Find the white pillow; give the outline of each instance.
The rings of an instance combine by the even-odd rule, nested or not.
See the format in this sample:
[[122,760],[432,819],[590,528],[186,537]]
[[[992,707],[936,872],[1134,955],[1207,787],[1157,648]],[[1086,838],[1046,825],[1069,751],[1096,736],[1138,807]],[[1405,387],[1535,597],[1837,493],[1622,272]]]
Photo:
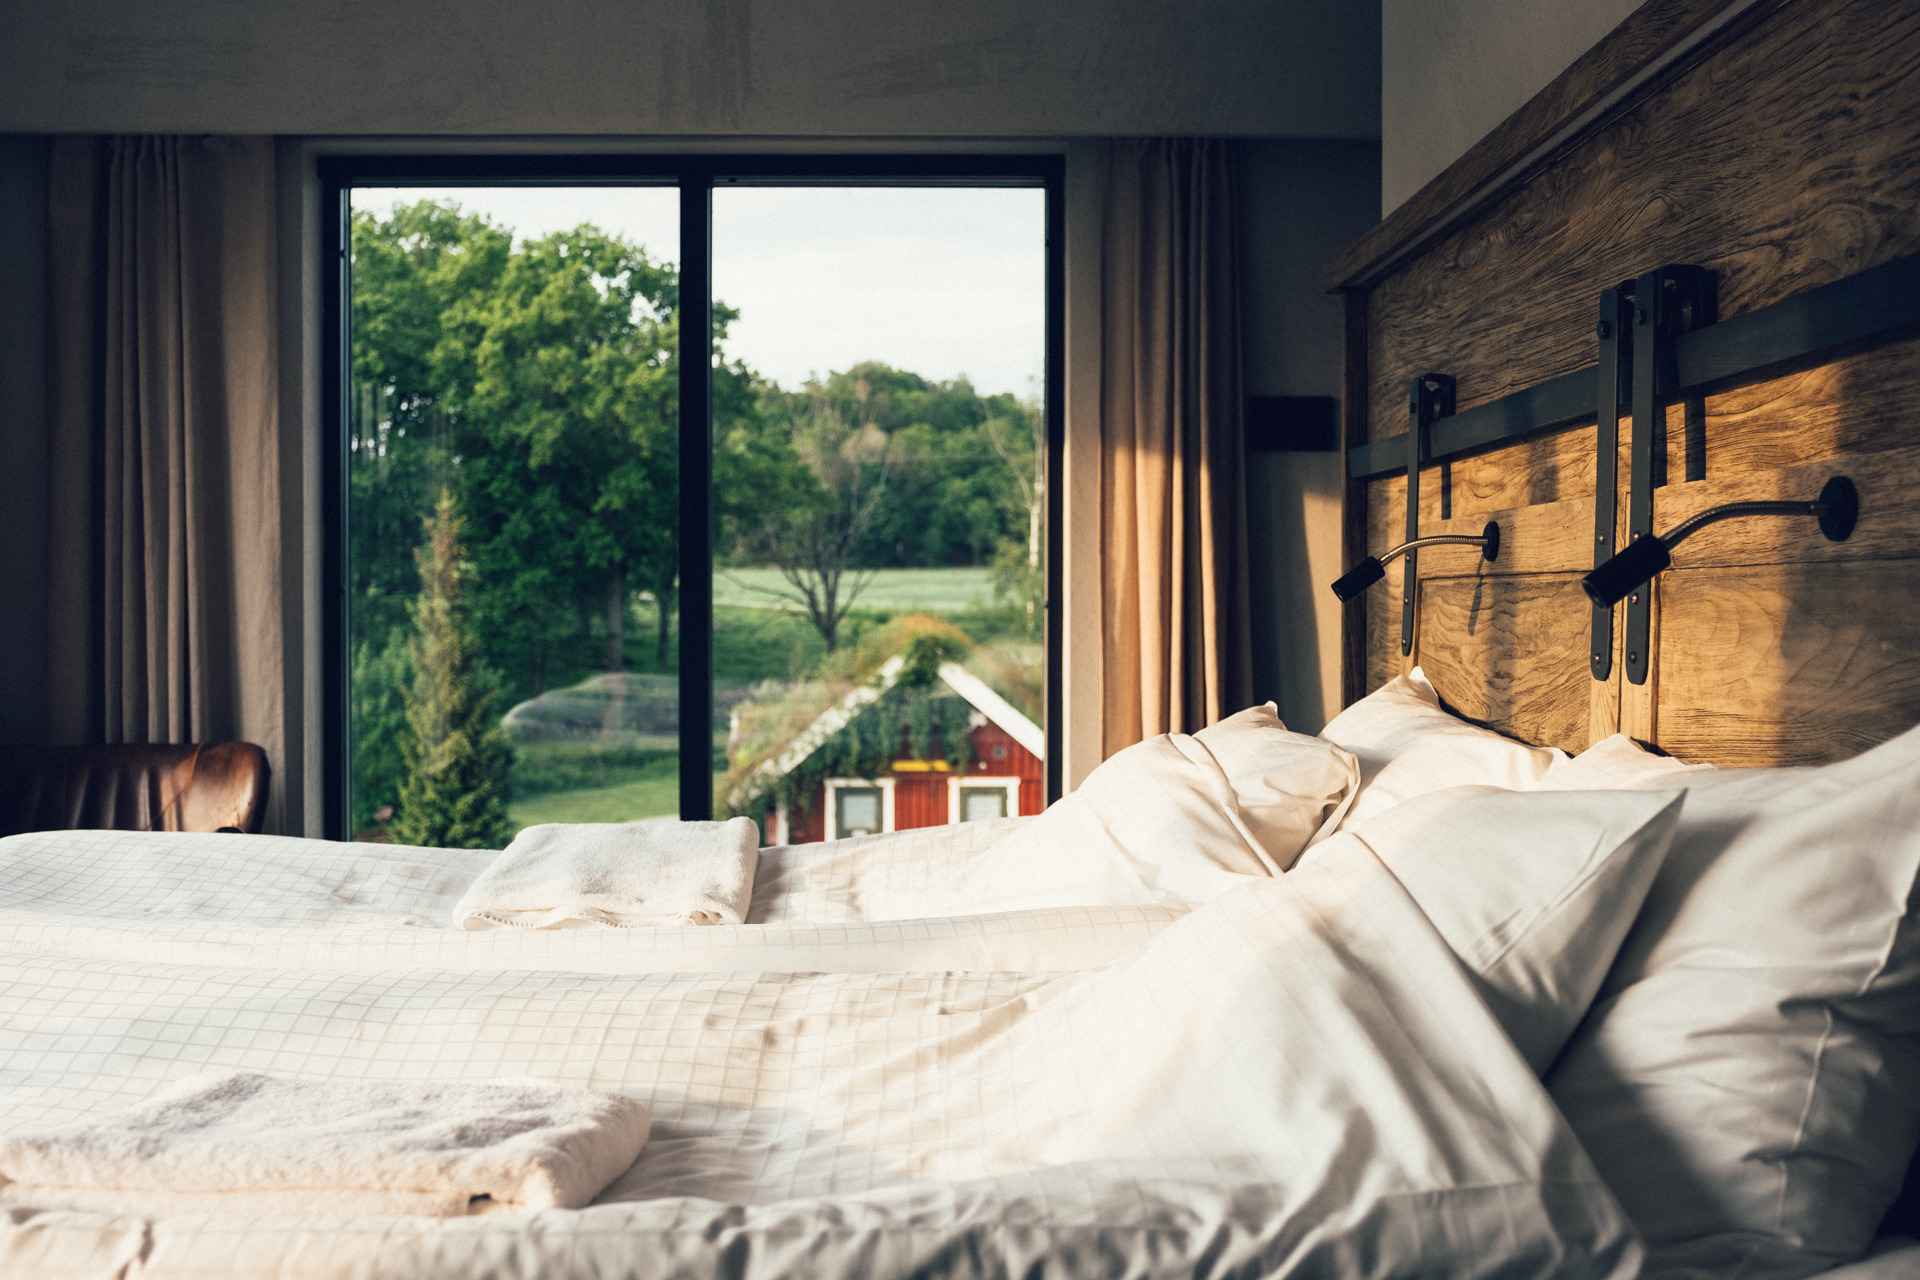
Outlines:
[[1588,747],[1577,756],[1555,762],[1548,770],[1540,786],[1555,790],[1572,790],[1669,787],[1686,785],[1695,780],[1690,775],[1716,771],[1714,766],[1706,764],[1689,764],[1646,750],[1625,734],[1616,734]]
[[1920,1131],[1920,936],[1912,914],[1920,862],[1920,729],[1851,760],[1818,769],[1722,770],[1683,775],[1692,784],[1668,860],[1592,1011],[1548,1079],[1554,1095],[1649,1243],[1654,1271],[1770,1277],[1807,1276],[1861,1255],[1898,1190]]
[[1359,761],[1360,788],[1341,826],[1350,826],[1414,797],[1451,787],[1474,785],[1522,788],[1539,784],[1550,767],[1568,758],[1558,749],[1530,747],[1446,713],[1434,688],[1417,666],[1341,712],[1322,731],[1320,736],[1352,753]]
[[1420,797],[1347,829],[1308,852],[1295,875],[1318,874],[1343,858],[1372,854],[1392,872],[1474,977],[1480,993],[1537,1075],[1543,1076],[1587,1010],[1667,855],[1684,793],[1524,792],[1469,786]]
[[1313,736],[1290,732],[1278,716],[1276,704],[1269,702],[1243,710],[1197,732],[1193,738],[1210,753],[1227,780],[1237,810],[1249,831],[1277,868],[1285,871],[1308,845],[1332,833],[1346,813],[1359,787],[1359,765],[1352,755]]
[[1291,866],[1304,847],[1342,814],[1357,782],[1357,765],[1349,754],[1312,736],[1287,732],[1270,704],[1245,711],[1193,735],[1167,733],[1128,747],[1102,763],[1070,794],[987,849],[968,865],[961,890],[968,912],[982,912],[1087,905],[1192,905],[1209,899],[1246,876],[1271,877]]

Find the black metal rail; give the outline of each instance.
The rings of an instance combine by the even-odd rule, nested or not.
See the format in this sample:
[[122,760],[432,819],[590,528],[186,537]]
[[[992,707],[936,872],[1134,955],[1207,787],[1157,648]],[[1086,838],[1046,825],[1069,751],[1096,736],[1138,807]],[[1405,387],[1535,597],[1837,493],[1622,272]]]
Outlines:
[[[1675,335],[1671,397],[1707,394],[1735,384],[1825,362],[1851,351],[1920,332],[1920,256],[1915,254],[1797,294],[1776,304]],[[1429,426],[1422,456],[1430,463],[1594,419],[1597,365],[1589,365],[1506,396],[1436,420]],[[1348,448],[1348,477],[1361,481],[1404,471],[1410,443],[1401,435]]]

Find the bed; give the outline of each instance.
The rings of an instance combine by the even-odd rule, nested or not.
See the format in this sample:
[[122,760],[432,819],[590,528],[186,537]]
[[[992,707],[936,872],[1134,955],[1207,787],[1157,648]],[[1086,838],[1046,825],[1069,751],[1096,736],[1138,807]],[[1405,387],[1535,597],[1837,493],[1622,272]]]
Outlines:
[[[1635,1247],[1538,1083],[1466,984],[1411,980],[1447,955],[1411,904],[1377,883],[1366,920],[1420,957],[1368,970],[1343,958],[1351,942],[1299,913],[1276,925],[1256,899],[1219,903],[1209,914],[1099,907],[886,923],[826,921],[658,930],[527,936],[447,935],[444,914],[473,870],[472,854],[287,840],[103,834],[12,838],[0,846],[1,1127],[54,1124],[126,1105],[191,1069],[215,1067],[327,1077],[487,1079],[522,1075],[634,1092],[656,1109],[644,1158],[586,1211],[458,1221],[306,1215],[68,1213],[26,1194],[10,1198],[0,1246],[4,1274],[544,1275],[785,1274],[1358,1272],[1368,1251],[1405,1257],[1410,1220],[1392,1195],[1405,1179],[1422,1189],[1427,1256],[1458,1259],[1464,1273],[1552,1269],[1596,1247],[1598,1275],[1620,1270]],[[1264,1009],[1249,998],[1287,973],[1320,972],[1302,1001]],[[824,846],[771,854],[788,872],[845,857]],[[1307,1060],[1348,1065],[1310,1090],[1287,1087]],[[1362,1091],[1379,1134],[1361,1135],[1337,1120]],[[1473,1118],[1497,1095],[1508,1127],[1490,1142]],[[1491,1187],[1444,1172],[1460,1162],[1502,1174]],[[1356,1141],[1375,1154],[1354,1167]]]
[[[525,1077],[628,1093],[653,1107],[653,1133],[639,1159],[588,1207],[444,1220],[340,1211],[318,1189],[308,1209],[148,1212],[67,1204],[57,1192],[0,1184],[0,1275],[546,1276],[991,1274],[1636,1275],[1647,1250],[1582,1142],[1560,1083],[1641,919],[1653,914],[1682,804],[1662,761],[1528,748],[1455,719],[1416,683],[1357,704],[1313,749],[1356,759],[1383,802],[1356,814],[1347,774],[1307,806],[1314,827],[1278,877],[1247,869],[1167,901],[1166,882],[1085,904],[885,919],[899,909],[962,909],[979,870],[1011,848],[1027,859],[1056,815],[765,852],[749,924],[693,927],[458,931],[448,916],[485,856],[463,851],[172,833],[43,833],[0,840],[0,1135],[114,1114],[189,1074],[216,1069],[339,1081],[481,1081]],[[1155,869],[1176,862],[1150,782],[1173,794],[1186,784],[1138,748],[1102,768],[1136,799],[1086,809],[1126,817]],[[1298,785],[1299,767],[1255,770],[1202,734],[1237,793],[1236,817],[1259,824],[1247,777]],[[1894,770],[1920,784],[1920,731],[1837,768]],[[1879,1258],[1834,1275],[1898,1276],[1920,1259],[1920,1247],[1883,1235]],[[1419,754],[1433,747],[1511,785],[1461,787]],[[1828,1274],[1833,1247],[1815,1239],[1785,1252],[1793,1275]],[[1230,826],[1189,825],[1192,848],[1234,842]],[[1920,870],[1919,833],[1902,843],[1909,887]],[[1881,797],[1847,776],[1823,784]],[[1097,862],[1090,840],[1058,849]]]
[[[1896,1194],[1920,1133],[1920,940],[1910,938],[1920,796],[1917,453],[1910,426],[1920,347],[1897,295],[1879,328],[1640,394],[1595,321],[1635,322],[1629,282],[1672,264],[1710,271],[1715,290],[1668,329],[1706,331],[1892,268],[1920,252],[1920,14],[1858,0],[1654,0],[1344,259],[1333,282],[1347,297],[1348,539],[1355,561],[1417,534],[1504,529],[1500,557],[1437,547],[1347,608],[1345,713],[1316,740],[1289,734],[1287,750],[1354,762],[1351,778],[1297,786],[1307,765],[1213,748],[1124,758],[1059,815],[763,852],[748,924],[674,929],[461,933],[446,916],[478,869],[473,853],[256,837],[80,832],[0,840],[0,1133],[112,1113],[205,1066],[348,1080],[543,1078],[634,1093],[655,1109],[643,1156],[589,1208],[441,1222],[332,1213],[151,1215],[72,1209],[0,1186],[0,1274],[25,1276],[1176,1275],[1914,1275],[1920,1255]],[[1603,555],[1726,499],[1792,498],[1839,471],[1860,482],[1859,533],[1832,544],[1785,520],[1729,521],[1701,534],[1634,600],[1598,613],[1578,585]],[[1787,1137],[1757,1148],[1745,1136],[1786,1116]]]

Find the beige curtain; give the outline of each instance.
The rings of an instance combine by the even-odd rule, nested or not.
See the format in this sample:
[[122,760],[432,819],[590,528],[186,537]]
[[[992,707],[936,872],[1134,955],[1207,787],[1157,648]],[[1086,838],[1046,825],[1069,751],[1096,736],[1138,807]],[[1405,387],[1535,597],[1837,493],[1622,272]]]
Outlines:
[[1101,254],[1101,491],[1100,500],[1103,667],[1102,747],[1105,755],[1159,732],[1194,730],[1249,701],[1250,657],[1239,288],[1231,146],[1223,141],[1174,139],[1107,143]]
[[279,830],[288,697],[284,657],[274,149],[270,139],[121,137],[56,141],[50,173],[51,302],[55,349],[51,499],[57,555],[48,615],[50,726],[58,739],[77,742],[178,742],[240,738],[262,745],[276,774],[268,828]]

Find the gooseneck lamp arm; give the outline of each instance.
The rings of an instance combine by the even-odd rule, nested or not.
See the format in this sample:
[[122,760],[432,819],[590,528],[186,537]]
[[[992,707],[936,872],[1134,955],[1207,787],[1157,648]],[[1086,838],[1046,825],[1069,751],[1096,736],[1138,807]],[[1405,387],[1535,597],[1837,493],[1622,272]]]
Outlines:
[[1643,536],[1583,577],[1582,588],[1597,605],[1613,606],[1670,566],[1672,549],[1698,529],[1726,519],[1764,515],[1812,515],[1818,519],[1821,532],[1829,541],[1844,541],[1851,535],[1859,514],[1858,492],[1850,479],[1842,475],[1829,480],[1815,501],[1752,501],[1729,503],[1696,514],[1664,534]]
[[1496,522],[1488,522],[1481,534],[1439,534],[1417,538],[1400,544],[1376,557],[1368,556],[1330,585],[1340,601],[1351,600],[1385,576],[1385,566],[1394,559],[1408,552],[1435,545],[1473,545],[1483,547],[1483,559],[1491,561],[1497,558],[1500,542],[1500,530]]

